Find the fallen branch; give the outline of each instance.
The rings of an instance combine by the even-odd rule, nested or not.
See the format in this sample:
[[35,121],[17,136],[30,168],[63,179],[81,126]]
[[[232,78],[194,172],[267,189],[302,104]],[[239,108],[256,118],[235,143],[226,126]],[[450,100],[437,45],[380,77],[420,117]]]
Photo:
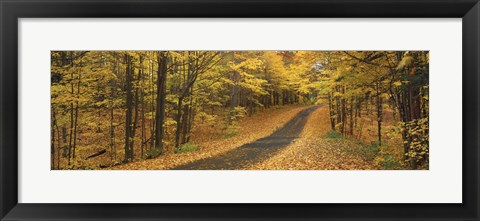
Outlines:
[[102,154],[106,153],[106,149],[103,149],[91,155],[84,159],[86,160],[90,158],[91,158],[102,155]]

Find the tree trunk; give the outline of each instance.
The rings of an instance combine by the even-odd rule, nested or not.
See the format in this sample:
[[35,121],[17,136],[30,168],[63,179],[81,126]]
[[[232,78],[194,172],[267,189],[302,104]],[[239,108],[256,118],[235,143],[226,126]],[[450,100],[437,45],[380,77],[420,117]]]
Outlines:
[[51,126],[54,126],[57,132],[56,131],[57,135],[57,169],[60,169],[60,152],[63,148],[63,146],[61,140],[61,134],[58,126],[58,122],[55,114],[55,124]]
[[[73,140],[73,136],[74,118],[74,103],[72,100],[70,103],[70,128],[69,137],[68,156],[68,165],[72,164],[71,163],[72,144]],[[73,77],[74,79],[73,71],[71,71],[70,76],[71,95],[73,98],[74,94],[74,86]],[[72,69],[74,65],[73,60],[73,52],[70,52],[70,57],[71,64]]]
[[110,153],[111,161],[115,160],[114,159],[115,154],[114,149],[114,139],[115,135],[114,130],[114,126],[113,122],[114,116],[114,110],[113,105],[112,103],[110,110],[110,149],[111,155]]
[[[68,148],[64,148],[67,147],[67,129],[65,125],[63,125],[62,128],[62,132],[63,148],[64,146],[63,153],[63,157],[68,157],[69,155]],[[69,160],[68,158],[67,160]]]
[[[110,86],[110,155],[111,161],[116,161],[116,157],[115,138],[115,133],[114,118],[115,98],[115,89],[116,91],[115,85],[115,81],[111,79]],[[117,76],[118,76],[118,63],[117,54],[118,53],[114,52],[114,71]]]
[[[140,98],[141,100],[141,137],[141,158],[145,157],[144,156],[145,142],[146,139],[145,134],[145,105],[144,96],[144,92],[143,87],[140,92],[141,94]],[[143,82],[143,78],[142,76],[142,80]],[[142,75],[143,77],[143,72]]]
[[333,93],[329,93],[328,96],[329,111],[329,115],[331,127],[332,130],[335,131],[335,114],[333,98]]
[[183,97],[180,97],[177,104],[176,124],[175,141],[175,149],[179,149],[181,128],[182,107],[183,101]]
[[378,143],[381,147],[382,143],[382,138],[381,134],[382,124],[382,99],[380,96],[380,84],[381,83],[377,82],[376,92],[377,104],[377,123],[378,139]]
[[131,133],[132,139],[130,147],[130,158],[133,162],[134,158],[134,145],[136,133],[137,126],[138,124],[139,106],[139,92],[138,88],[135,89],[134,104],[134,110],[135,116],[133,121],[132,134]]
[[231,79],[233,83],[230,95],[230,111],[228,117],[228,124],[231,125],[232,123],[234,113],[235,114],[233,110],[238,105],[237,94],[238,96],[238,91],[237,84],[239,80],[239,78],[238,74],[234,71],[232,71],[231,75]]
[[[77,137],[78,119],[79,108],[79,104],[78,100],[76,102],[75,114],[74,129],[73,146],[73,159],[77,158],[76,157],[76,151]],[[77,93],[77,99],[79,100],[80,92],[81,77],[80,73],[78,78]]]
[[350,102],[350,127],[349,134],[352,138],[353,136],[354,123],[353,119],[354,115],[353,111],[353,107],[354,99],[352,98]]
[[[341,102],[342,108],[341,106],[342,112],[342,134],[345,135],[346,135],[346,120],[347,122],[346,114],[347,116],[346,109],[346,99],[343,97],[342,96]],[[342,87],[342,93],[344,97],[346,91],[345,86]]]
[[125,136],[125,152],[124,163],[129,162],[131,161],[130,154],[132,138],[132,112],[133,100],[132,85],[133,81],[132,76],[131,59],[130,55],[125,55],[126,64],[126,104],[127,108],[126,113]]
[[189,111],[190,109],[188,104],[185,104],[183,108],[183,112],[181,124],[182,125],[181,134],[181,144],[187,143],[185,142],[187,141],[188,125],[190,112]]
[[157,83],[157,98],[155,127],[156,127],[155,134],[155,147],[159,153],[163,151],[164,127],[165,110],[166,90],[167,65],[167,57],[166,52],[158,52],[157,57],[158,55],[158,60]]
[[187,128],[186,134],[186,142],[189,142],[190,140],[190,135],[193,123],[194,118],[194,114],[193,99],[193,87],[191,87],[190,93],[190,97],[189,112]]
[[54,125],[56,125],[56,120],[54,108],[52,106],[51,115],[51,168],[52,170],[55,169],[55,129]]
[[[155,135],[156,137],[156,131],[155,127],[157,119],[155,112],[155,95],[154,90],[155,86],[154,75],[154,66],[152,61],[151,63],[150,71],[151,79],[150,77],[151,83],[150,81],[151,89],[150,87],[151,93],[150,113],[151,114],[150,127],[150,138],[151,136],[150,145],[150,150],[154,148],[156,140]],[[157,55],[158,57],[158,52]],[[157,86],[158,88],[158,83]],[[158,89],[157,92],[158,94]]]

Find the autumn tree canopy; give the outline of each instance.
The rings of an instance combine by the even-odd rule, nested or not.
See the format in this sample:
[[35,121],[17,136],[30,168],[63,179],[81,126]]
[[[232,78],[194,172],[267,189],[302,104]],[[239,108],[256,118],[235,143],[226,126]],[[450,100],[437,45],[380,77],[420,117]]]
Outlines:
[[[386,165],[393,162],[410,169],[428,168],[429,150],[428,132],[429,106],[429,51],[52,51],[51,56],[51,169],[92,169],[110,167],[156,158],[169,157],[173,159],[181,153],[199,154],[208,152],[197,145],[202,142],[210,142],[234,139],[241,130],[242,120],[264,112],[285,106],[318,106],[327,108],[329,134],[336,134],[342,138],[375,146],[375,156],[371,159],[378,165]],[[390,158],[389,152],[396,153]]]

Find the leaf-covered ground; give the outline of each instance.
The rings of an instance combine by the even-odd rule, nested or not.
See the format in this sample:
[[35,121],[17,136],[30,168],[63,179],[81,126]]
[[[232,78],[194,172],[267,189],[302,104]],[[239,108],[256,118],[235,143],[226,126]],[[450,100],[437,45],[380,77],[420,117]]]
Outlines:
[[247,166],[256,164],[264,161],[276,155],[276,153],[289,145],[294,139],[298,138],[310,116],[312,112],[319,108],[318,106],[313,106],[301,111],[282,127],[267,136],[241,146],[219,155],[213,157],[207,158],[173,168],[179,170],[224,170],[243,169]]
[[[251,117],[243,119],[240,123],[241,128],[237,135],[230,137],[217,139],[199,144],[200,148],[194,151],[183,153],[167,153],[157,158],[116,166],[108,169],[130,170],[135,169],[143,170],[160,169],[230,169],[253,170],[370,170],[381,169],[374,162],[374,158],[368,157],[369,152],[363,154],[365,146],[344,137],[327,136],[331,131],[328,116],[328,107],[324,106],[318,107],[306,107],[291,106],[267,111]],[[287,128],[293,128],[297,131],[293,140],[281,145],[271,145],[278,141],[287,138],[292,131]]]
[[167,153],[154,159],[145,160],[116,166],[108,168],[106,169],[125,170],[146,170],[169,169],[199,160],[219,155],[236,148],[272,134],[275,131],[282,127],[301,111],[307,108],[307,106],[286,106],[278,108],[273,108],[246,118],[241,120],[239,130],[235,135],[223,138],[217,138],[213,140],[198,143],[199,149],[194,151],[174,154],[172,153]]
[[243,169],[272,170],[358,170],[379,169],[373,162],[365,160],[362,156],[354,154],[356,149],[361,147],[351,140],[334,138],[328,138],[325,136],[330,130],[330,126],[328,116],[328,107],[324,106],[311,113],[307,122],[299,138],[295,139],[290,145],[271,158],[263,162],[253,165],[248,165]]

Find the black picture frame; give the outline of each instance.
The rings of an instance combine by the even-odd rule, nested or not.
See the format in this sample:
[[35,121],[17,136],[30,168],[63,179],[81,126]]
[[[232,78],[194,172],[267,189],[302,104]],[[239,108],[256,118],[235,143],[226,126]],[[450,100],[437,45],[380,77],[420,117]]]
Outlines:
[[[0,149],[1,153],[0,172],[0,220],[193,220],[270,220],[275,219],[288,220],[372,220],[479,220],[479,141],[478,137],[479,113],[479,56],[480,6],[477,0],[256,0],[147,0],[137,1],[133,0],[101,1],[87,0],[0,0],[1,29],[0,92]],[[215,18],[236,17],[350,17],[391,18],[389,17],[422,18],[428,17],[435,18],[453,17],[462,18],[463,62],[462,66],[463,104],[463,203],[459,204],[30,204],[18,203],[18,66],[18,18],[52,18],[63,18],[84,17],[88,18],[153,17],[211,17]]]

